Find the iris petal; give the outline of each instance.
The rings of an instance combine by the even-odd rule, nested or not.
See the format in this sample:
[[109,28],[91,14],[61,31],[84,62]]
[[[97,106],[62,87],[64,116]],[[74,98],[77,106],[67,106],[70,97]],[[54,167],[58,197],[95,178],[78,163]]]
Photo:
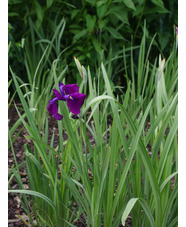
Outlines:
[[72,118],[74,119],[78,119],[80,118],[76,115],[72,115]]
[[[48,106],[47,105],[47,109],[51,115],[52,113],[53,115],[53,106],[56,100],[57,102],[58,98],[53,98],[55,99],[50,100]],[[57,105],[57,104],[56,103],[56,105]],[[55,107],[54,106],[54,108],[55,108]]]
[[53,90],[53,91],[56,97],[60,100],[65,100],[58,90],[54,89]]
[[65,85],[63,83],[59,83],[59,88],[60,92],[54,88],[53,91],[56,97],[54,99],[50,100],[48,105],[47,108],[47,109],[51,115],[52,114],[56,120],[62,120],[63,118],[63,116],[62,115],[58,113],[58,107],[56,101],[59,100],[67,101],[67,106],[68,106],[70,111],[74,114],[73,118],[76,119],[79,117],[76,115],[80,113],[80,109],[82,106],[84,102],[86,95],[84,94],[79,93],[79,87],[77,84],[73,84]]
[[57,114],[58,108],[57,104],[56,103],[55,101],[52,106],[52,113],[53,115]]
[[63,116],[61,114],[57,113],[54,115],[54,118],[57,120],[62,120],[63,118]]
[[50,114],[52,114],[52,104],[49,102],[48,106],[47,104],[47,109]]
[[58,107],[55,101],[56,101],[57,98],[53,98],[55,99],[49,101],[49,103],[47,107],[47,109],[49,112],[49,113],[53,115],[56,120],[62,120],[63,116],[62,115],[58,113]]
[[66,86],[62,83],[59,83],[59,89],[61,93],[61,94],[64,98],[65,93],[64,95],[63,87]]
[[68,106],[70,111],[76,115],[80,113],[80,109],[84,102],[84,100],[86,96],[85,94],[77,93],[73,93],[75,94],[71,94],[72,99],[68,99],[67,102],[67,106]]
[[76,84],[71,84],[67,85],[64,85],[63,90],[67,95],[75,93],[79,93],[79,86]]

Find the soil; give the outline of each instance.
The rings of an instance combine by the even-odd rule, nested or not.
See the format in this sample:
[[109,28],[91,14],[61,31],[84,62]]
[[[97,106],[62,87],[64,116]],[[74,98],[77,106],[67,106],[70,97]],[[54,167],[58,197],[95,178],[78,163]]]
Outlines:
[[[27,221],[29,219],[28,218],[22,206],[20,201],[21,197],[19,198],[16,194],[8,193],[8,226],[11,227],[26,227],[27,225],[22,221],[20,217]],[[24,162],[26,158],[25,156],[24,149],[24,144],[28,144],[32,146],[32,142],[24,136],[29,134],[27,132],[23,125],[21,124],[15,133],[17,133],[23,126],[23,129],[17,138],[13,145],[14,150],[18,164],[20,164]],[[55,133],[56,137],[54,143],[54,147],[57,146],[58,142],[58,138],[57,121],[51,116],[49,116],[49,137],[51,138],[53,132]],[[8,115],[9,123],[9,128],[11,128],[14,124],[18,118],[18,114],[13,105],[11,105],[9,109]],[[22,181],[25,189],[29,189],[29,184],[27,175],[25,167],[23,164],[20,168],[20,172]],[[11,169],[15,164],[13,154],[11,149],[9,149],[8,152],[8,171],[11,171]],[[19,189],[19,187],[14,177],[11,181],[10,185],[12,189]],[[84,227],[86,226],[83,223],[83,217],[81,217],[81,219],[77,221],[76,220],[75,226]],[[129,216],[126,223],[127,225],[125,226],[132,226],[131,220],[131,216]],[[91,145],[94,145],[94,141],[90,133],[89,132],[88,136],[91,142]],[[67,135],[65,133],[64,135],[64,139],[67,139]],[[18,104],[17,104],[17,106],[22,106]]]

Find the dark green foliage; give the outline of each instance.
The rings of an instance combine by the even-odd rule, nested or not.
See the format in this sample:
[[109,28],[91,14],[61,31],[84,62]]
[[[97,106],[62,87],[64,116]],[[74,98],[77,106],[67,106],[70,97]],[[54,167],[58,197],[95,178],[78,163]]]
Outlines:
[[[51,55],[51,62],[59,57],[60,52],[68,48],[60,57],[64,59],[69,66],[69,70],[67,76],[68,83],[75,82],[77,71],[73,60],[73,56],[77,56],[83,65],[88,65],[92,68],[98,67],[102,61],[108,61],[112,59],[112,69],[108,73],[111,80],[118,85],[124,85],[125,81],[123,80],[124,68],[123,63],[118,65],[113,59],[121,56],[123,46],[130,47],[132,42],[133,46],[139,45],[144,32],[143,30],[144,20],[146,21],[146,33],[147,45],[151,41],[154,34],[157,34],[155,41],[154,40],[150,59],[153,59],[159,55],[159,51],[166,58],[169,54],[175,38],[174,33],[174,26],[178,24],[177,0],[170,1],[154,0],[147,1],[145,0],[117,0],[113,1],[107,0],[86,0],[78,1],[72,0],[68,1],[56,0],[39,1],[33,0],[9,0],[9,39],[12,43],[11,49],[9,55],[9,61],[15,73],[25,81],[27,81],[26,71],[24,65],[24,57],[21,42],[22,38],[25,38],[29,44],[31,57],[33,54],[33,46],[38,41],[42,39],[50,40],[62,18],[66,21],[65,29],[60,44]],[[37,52],[37,47],[33,61],[37,65],[39,60],[42,55],[41,50]],[[34,23],[37,35],[34,41],[30,19]],[[134,60],[138,58],[139,49],[134,52]]]

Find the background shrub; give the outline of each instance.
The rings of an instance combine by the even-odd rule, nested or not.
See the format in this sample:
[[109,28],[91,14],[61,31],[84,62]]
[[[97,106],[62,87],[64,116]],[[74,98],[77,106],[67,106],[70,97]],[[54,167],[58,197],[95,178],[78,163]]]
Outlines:
[[[123,46],[127,47],[136,46],[140,44],[143,34],[144,19],[146,22],[146,33],[147,45],[151,42],[153,35],[157,34],[153,44],[150,58],[154,59],[160,52],[164,58],[168,56],[172,47],[174,38],[174,26],[178,24],[177,0],[170,1],[154,0],[149,1],[143,0],[118,0],[114,1],[104,0],[97,1],[93,0],[85,0],[79,1],[71,0],[67,2],[59,0],[36,1],[18,0],[9,0],[9,43],[11,40],[11,49],[9,55],[9,61],[14,72],[22,79],[27,82],[27,74],[24,65],[24,54],[25,50],[23,46],[23,41],[27,41],[30,54],[34,53],[34,44],[36,54],[31,57],[36,68],[44,50],[38,50],[38,41],[45,40],[51,41],[53,35],[62,19],[66,20],[63,36],[56,48],[51,51],[51,61],[59,57],[65,59],[65,62],[69,67],[66,77],[69,83],[76,80],[76,68],[73,60],[73,56],[79,57],[79,59],[83,65],[88,65],[92,68],[97,68],[102,61],[112,59],[112,71],[110,71],[110,78],[115,84],[122,85],[126,83],[123,76],[124,70],[123,61],[119,64],[114,60],[121,57]],[[138,58],[139,48],[134,51],[134,60]],[[48,61],[46,68],[51,64]],[[62,55],[59,54],[63,51]]]

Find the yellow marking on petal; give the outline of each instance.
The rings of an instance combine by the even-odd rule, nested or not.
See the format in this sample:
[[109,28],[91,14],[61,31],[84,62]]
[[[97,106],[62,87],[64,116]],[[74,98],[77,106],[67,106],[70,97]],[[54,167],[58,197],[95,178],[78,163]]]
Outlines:
[[69,98],[73,100],[73,99],[70,95]]

